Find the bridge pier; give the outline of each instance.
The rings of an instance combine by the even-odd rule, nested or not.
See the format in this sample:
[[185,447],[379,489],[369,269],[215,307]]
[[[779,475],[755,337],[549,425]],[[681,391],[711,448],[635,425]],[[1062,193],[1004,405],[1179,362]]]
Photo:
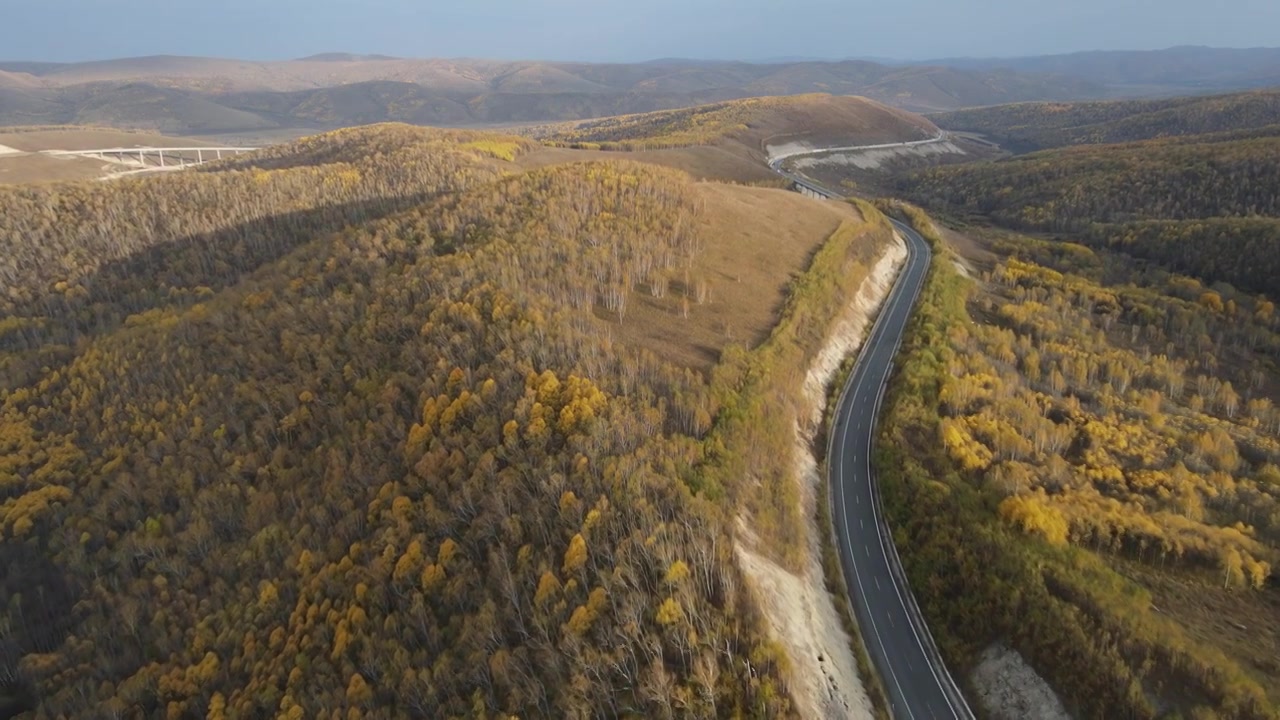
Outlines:
[[[59,157],[74,157],[93,158],[117,164],[135,166],[137,169],[127,174],[164,170],[177,170],[199,165],[214,159],[223,159],[224,154],[237,155],[244,152],[251,152],[258,149],[253,147],[200,147],[168,147],[164,148],[144,147],[127,147],[75,150],[41,150],[41,154]],[[155,165],[148,161],[148,157],[154,158]]]

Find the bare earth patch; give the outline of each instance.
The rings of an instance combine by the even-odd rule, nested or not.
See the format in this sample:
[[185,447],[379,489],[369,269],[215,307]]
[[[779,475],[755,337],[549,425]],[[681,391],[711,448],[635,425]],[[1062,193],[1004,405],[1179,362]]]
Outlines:
[[0,185],[18,184],[43,182],[86,180],[100,178],[105,174],[103,161],[95,159],[75,157],[54,157],[37,153],[20,153],[18,154],[0,155]]
[[795,429],[795,480],[801,484],[802,512],[808,523],[809,551],[803,574],[794,574],[751,549],[752,533],[744,527],[736,554],[771,629],[773,637],[785,647],[791,662],[791,688],[800,716],[808,718],[874,718],[873,708],[857,671],[857,663],[832,596],[826,590],[822,565],[821,530],[816,525],[817,496],[824,486],[813,451],[814,436],[821,424],[826,402],[826,390],[844,358],[861,345],[873,314],[889,291],[897,271],[907,256],[904,242],[899,238],[886,250],[862,284],[853,302],[845,309],[820,353],[807,372],[802,399],[811,412]]
[[989,717],[995,720],[1024,720],[1030,718],[1038,720],[1071,720],[1071,717],[1047,683],[1024,661],[1019,653],[997,643],[987,648],[982,655],[978,666],[974,669],[971,679],[978,692],[978,700]]

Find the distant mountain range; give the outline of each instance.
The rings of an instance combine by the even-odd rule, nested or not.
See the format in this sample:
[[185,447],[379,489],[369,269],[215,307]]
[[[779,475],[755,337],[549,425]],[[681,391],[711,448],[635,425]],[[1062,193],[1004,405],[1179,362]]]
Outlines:
[[604,64],[459,60],[412,60],[333,53],[293,61],[261,62],[189,57],[148,57],[73,64],[0,63],[0,124],[104,124],[181,133],[256,130],[275,127],[334,127],[383,121],[454,125],[572,120],[683,107],[745,97],[823,92],[840,95],[862,95],[910,110],[927,111],[1028,100],[1097,97],[1102,87],[1072,78],[1030,75],[1003,70],[982,71],[935,67],[889,67],[865,61],[779,63],[771,64],[671,60],[636,64]]
[[1280,84],[1280,50],[1216,50],[1204,48],[1178,48],[1150,53],[1094,53],[1014,59],[959,59],[889,66],[868,60],[743,62],[667,59],[631,64],[496,61],[472,59],[412,59],[330,52],[296,60],[263,62],[213,58],[159,56],[76,63],[0,62],[0,125],[93,124],[156,130],[168,133],[236,132],[277,128],[327,128],[383,121],[438,125],[474,125],[571,120],[661,110],[745,97],[823,92],[839,95],[861,95],[911,111],[930,112],[1025,101],[1077,100]]
[[1280,48],[1260,48],[1240,49],[1182,46],[1155,51],[1099,51],[1016,58],[951,58],[924,61],[916,64],[945,66],[954,68],[983,71],[1003,69],[1021,73],[1046,73],[1070,76],[1110,87],[1114,90],[1160,86],[1173,90],[1225,90],[1280,86]]

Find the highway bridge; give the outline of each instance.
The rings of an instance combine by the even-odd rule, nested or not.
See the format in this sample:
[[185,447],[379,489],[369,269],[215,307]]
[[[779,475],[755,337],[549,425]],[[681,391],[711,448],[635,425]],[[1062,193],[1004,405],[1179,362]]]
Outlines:
[[113,173],[110,178],[151,172],[180,170],[223,158],[257,150],[253,147],[134,147],[128,148],[118,147],[83,150],[47,150],[40,153],[51,157],[79,157],[97,159],[122,166],[122,172]]

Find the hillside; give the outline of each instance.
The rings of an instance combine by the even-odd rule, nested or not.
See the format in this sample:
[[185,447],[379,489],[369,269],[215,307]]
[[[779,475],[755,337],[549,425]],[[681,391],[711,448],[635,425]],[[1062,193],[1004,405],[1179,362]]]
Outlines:
[[1087,145],[1039,152],[996,162],[955,165],[904,174],[897,188],[923,203],[955,213],[981,215],[1008,227],[1067,235],[1096,247],[1112,247],[1212,282],[1226,282],[1246,290],[1275,295],[1280,274],[1280,205],[1274,188],[1280,187],[1280,135],[1236,140],[1232,134],[1158,139],[1121,145]]
[[[954,668],[971,668],[990,643],[1010,643],[1049,681],[1076,717],[1182,717],[1272,719],[1280,716],[1275,616],[1280,603],[1274,572],[1280,559],[1280,416],[1276,409],[1280,331],[1273,301],[1158,270],[1120,254],[978,226],[963,228],[980,273],[958,272],[954,263],[937,263],[886,411],[877,462],[888,510],[917,596]],[[949,254],[933,225],[914,212],[915,221]]]
[[[833,307],[846,303],[891,237],[878,216],[772,189],[696,182],[680,171],[619,160],[520,166],[538,148],[522,138],[383,125],[316,136],[191,171],[138,180],[0,188],[0,446],[0,558],[5,564],[0,704],[38,705],[42,714],[88,718],[129,708],[145,714],[312,717],[334,709],[367,717],[426,714],[605,716],[625,707],[640,713],[790,717],[829,700],[796,695],[792,661],[767,628],[755,593],[733,559],[741,526],[759,538],[761,558],[794,558],[806,542],[806,519],[794,502],[790,435],[760,432],[802,411],[782,399],[822,337]],[[836,625],[822,630],[824,653],[849,653],[846,636]]]
[[29,74],[24,73],[0,71],[0,88],[26,88],[38,86],[38,80]]
[[814,94],[801,96],[756,98],[706,105],[693,108],[623,116],[528,130],[545,143],[592,149],[636,150],[701,145],[730,141],[761,151],[766,145],[802,140],[817,147],[894,142],[922,139],[936,134],[937,129],[926,119],[863,98]]
[[892,190],[925,205],[952,224],[962,272],[938,270],[885,423],[882,463],[886,501],[907,539],[902,547],[927,613],[958,665],[969,668],[991,643],[1009,643],[1047,679],[1077,716],[1280,718],[1274,618],[1280,603],[1274,569],[1280,566],[1280,413],[1280,321],[1275,311],[1280,250],[1280,129],[1275,92],[1261,91],[1221,96],[1102,103],[1026,104],[934,116],[943,127],[979,131],[1013,148],[1060,146],[1008,158],[899,172]]
[[861,61],[766,64],[680,61],[632,64],[605,64],[348,58],[340,55],[281,62],[254,62],[209,58],[169,57],[133,58],[74,64],[0,63],[0,89],[8,94],[0,107],[0,124],[50,124],[72,122],[83,116],[108,119],[120,126],[183,132],[235,131],[258,127],[336,127],[369,122],[395,121],[447,125],[575,120],[654,111],[755,96],[824,93],[861,95],[909,110],[928,111],[1020,101],[1098,97],[1102,88],[1070,78],[1022,75],[1006,71],[982,72],[939,67],[889,67]]
[[957,111],[932,115],[931,120],[948,129],[981,133],[1011,149],[1024,151],[1071,145],[1126,142],[1172,136],[1268,129],[1280,125],[1280,91],[1269,90],[1214,96],[1150,100],[1062,103],[1028,103]]

